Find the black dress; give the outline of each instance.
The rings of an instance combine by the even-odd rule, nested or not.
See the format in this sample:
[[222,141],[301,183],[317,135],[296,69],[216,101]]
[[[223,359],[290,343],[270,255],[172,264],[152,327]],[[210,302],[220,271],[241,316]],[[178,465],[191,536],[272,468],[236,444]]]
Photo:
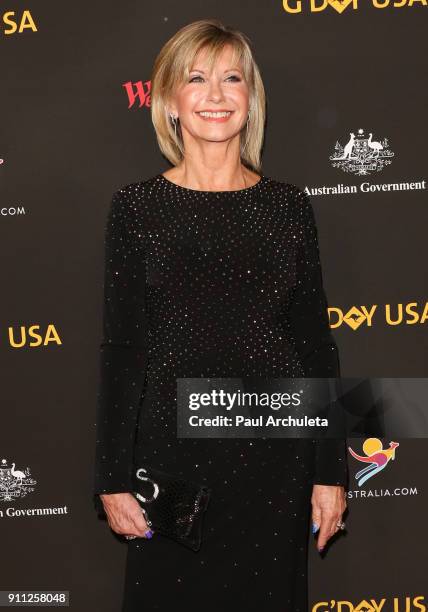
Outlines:
[[344,440],[276,439],[185,439],[176,437],[176,378],[181,377],[270,377],[337,376],[339,372],[337,347],[331,335],[323,287],[314,214],[308,196],[294,185],[262,176],[258,183],[246,189],[216,192],[182,188],[160,174],[149,179],[122,187],[113,196],[105,234],[105,292],[97,430],[94,501],[100,503],[97,494],[130,491],[133,466],[148,465],[210,485],[213,494],[205,516],[202,548],[196,553],[156,533],[151,540],[139,539],[129,540],[122,612],[170,610],[171,606],[191,611],[225,611],[307,612],[307,547],[312,483],[345,485],[347,473]]

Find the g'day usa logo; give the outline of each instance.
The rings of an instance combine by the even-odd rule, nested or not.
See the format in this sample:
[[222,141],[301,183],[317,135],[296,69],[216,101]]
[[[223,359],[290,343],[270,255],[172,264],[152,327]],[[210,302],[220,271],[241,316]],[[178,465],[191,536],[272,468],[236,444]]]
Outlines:
[[7,502],[19,498],[23,498],[29,493],[34,491],[34,487],[38,482],[31,477],[29,466],[24,470],[20,469],[16,469],[16,464],[14,461],[10,466],[5,458],[2,458],[0,465],[0,501]]
[[357,11],[361,7],[368,5],[375,9],[388,9],[415,8],[419,9],[427,6],[427,0],[371,0],[371,2],[364,0],[364,2],[356,0],[282,0],[284,10],[290,14],[298,14],[303,12],[318,13],[332,9],[341,15],[346,11],[345,15],[352,11]]

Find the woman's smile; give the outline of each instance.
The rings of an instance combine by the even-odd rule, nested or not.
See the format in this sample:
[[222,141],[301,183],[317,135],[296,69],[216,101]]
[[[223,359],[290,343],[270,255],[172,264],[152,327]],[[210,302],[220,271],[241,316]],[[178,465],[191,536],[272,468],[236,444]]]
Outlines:
[[196,115],[205,121],[218,122],[226,122],[230,117],[234,111],[196,111]]

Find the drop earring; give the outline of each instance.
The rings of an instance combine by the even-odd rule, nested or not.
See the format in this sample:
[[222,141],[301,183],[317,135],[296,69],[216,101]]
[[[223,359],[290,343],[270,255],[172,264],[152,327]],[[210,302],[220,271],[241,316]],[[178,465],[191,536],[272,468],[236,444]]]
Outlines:
[[177,140],[177,132],[176,130],[178,117],[174,116],[171,112],[170,114],[170,117],[174,126],[175,137]]
[[249,109],[246,124],[246,134],[245,143],[243,149],[244,150],[247,148],[248,144],[248,132],[251,109]]

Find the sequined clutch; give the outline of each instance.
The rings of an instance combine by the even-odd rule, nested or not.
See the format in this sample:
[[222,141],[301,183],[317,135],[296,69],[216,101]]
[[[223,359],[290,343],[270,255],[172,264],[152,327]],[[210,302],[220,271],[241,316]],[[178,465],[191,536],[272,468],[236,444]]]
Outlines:
[[203,517],[209,501],[211,490],[207,487],[188,480],[177,477],[154,468],[146,467],[137,468],[134,480],[133,493],[143,510],[148,524],[154,531],[166,536],[182,544],[195,551],[200,549],[202,541],[202,525]]

